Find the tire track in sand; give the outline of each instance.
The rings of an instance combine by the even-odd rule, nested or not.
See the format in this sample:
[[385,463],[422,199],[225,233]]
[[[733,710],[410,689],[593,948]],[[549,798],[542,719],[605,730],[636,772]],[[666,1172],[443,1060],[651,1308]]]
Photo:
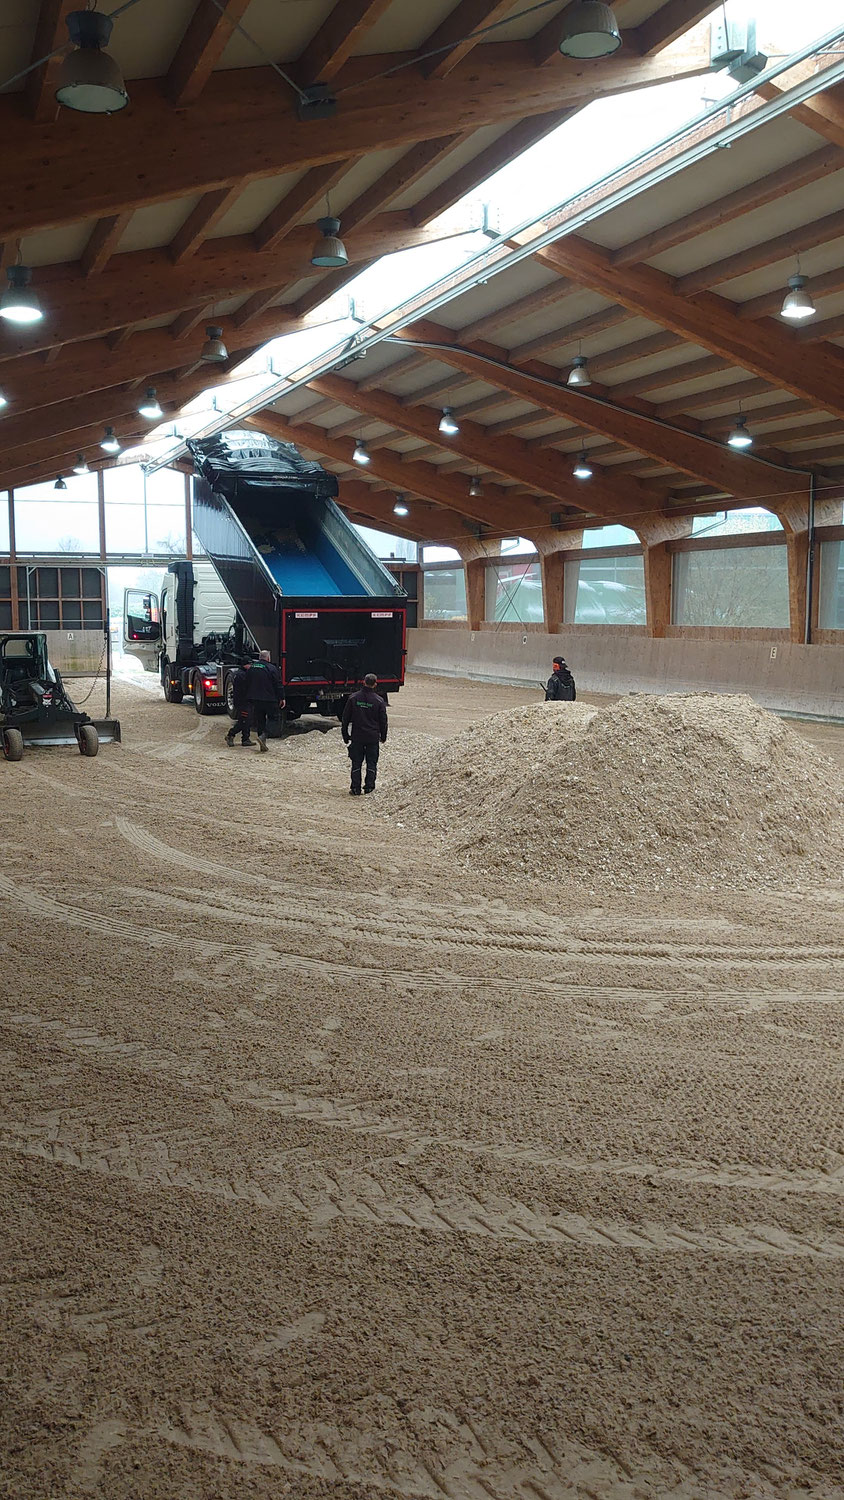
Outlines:
[[[758,1500],[784,1494],[756,1474],[745,1474],[728,1488],[699,1480],[676,1461],[653,1458],[633,1471],[621,1459],[588,1449],[559,1434],[520,1432],[517,1442],[484,1426],[477,1418],[442,1409],[405,1412],[401,1443],[351,1423],[340,1426],[321,1421],[263,1425],[205,1406],[185,1406],[178,1421],[162,1421],[157,1434],[167,1442],[241,1464],[273,1467],[339,1485],[360,1485],[368,1492],[398,1495],[411,1500],[588,1500],[735,1500],[751,1494]],[[789,1488],[789,1500],[831,1500],[830,1490]]]
[[529,1247],[578,1248],[766,1256],[844,1261],[844,1236],[825,1235],[809,1237],[764,1224],[727,1224],[706,1230],[687,1230],[650,1221],[634,1224],[606,1221],[498,1195],[484,1199],[471,1193],[434,1194],[414,1183],[400,1192],[372,1172],[336,1173],[319,1170],[320,1184],[279,1182],[269,1175],[263,1180],[237,1173],[237,1162],[228,1176],[206,1170],[194,1161],[188,1166],[170,1159],[166,1142],[146,1141],[146,1153],[124,1147],[111,1153],[103,1142],[93,1149],[81,1141],[36,1140],[25,1130],[17,1134],[11,1125],[0,1133],[0,1144],[22,1156],[134,1183],[137,1188],[180,1189],[221,1200],[229,1204],[244,1203],[262,1209],[290,1211],[321,1227],[338,1220],[376,1229],[466,1235]]

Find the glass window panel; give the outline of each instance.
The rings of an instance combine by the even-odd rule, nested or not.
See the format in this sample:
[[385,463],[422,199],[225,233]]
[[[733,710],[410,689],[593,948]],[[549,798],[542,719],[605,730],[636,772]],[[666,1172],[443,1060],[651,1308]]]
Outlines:
[[564,585],[564,619],[567,624],[642,625],[646,624],[646,611],[643,557],[635,555],[573,560],[565,564]]
[[99,520],[95,474],[67,476],[65,491],[56,491],[53,481],[17,489],[14,493],[16,547],[19,554],[99,553]]
[[0,597],[10,597],[11,591],[11,569],[8,565],[0,566]]
[[0,552],[8,554],[10,547],[10,534],[8,493],[0,490]]
[[583,548],[600,547],[606,547],[639,544],[639,538],[634,531],[620,524],[613,524],[602,527],[586,529],[583,535]]
[[12,612],[11,601],[0,601],[0,629],[12,629]]
[[747,628],[787,628],[789,624],[787,549],[782,545],[719,549],[679,553],[674,556],[673,587],[673,622],[678,625]]
[[488,621],[540,624],[544,622],[540,565],[538,561],[522,561],[509,563],[498,563],[486,566],[486,605],[485,616]]
[[399,559],[412,562],[416,561],[419,548],[417,543],[380,530],[355,524],[355,529],[369,548],[381,559]]
[[467,620],[467,612],[465,578],[464,570],[461,566],[459,569],[448,569],[429,571],[424,574],[423,597],[425,620]]
[[460,554],[454,549],[448,546],[432,545],[427,545],[422,548],[423,558],[423,566],[440,562],[460,562]]
[[844,630],[844,541],[832,541],[821,544],[820,552],[819,628],[829,630]]
[[104,471],[107,552],[113,555],[137,553],[159,555],[184,555],[186,544],[184,475],[178,470],[162,469],[145,477],[140,464],[113,467]]
[[508,556],[520,554],[529,554],[536,555],[536,548],[534,543],[524,537],[504,538],[501,543],[501,552],[502,556]]
[[761,507],[750,507],[708,516],[694,516],[692,524],[692,536],[714,536],[738,535],[762,531],[782,531],[782,524],[775,515]]
[[97,568],[82,568],[82,592],[84,597],[100,599],[102,592],[102,575]]

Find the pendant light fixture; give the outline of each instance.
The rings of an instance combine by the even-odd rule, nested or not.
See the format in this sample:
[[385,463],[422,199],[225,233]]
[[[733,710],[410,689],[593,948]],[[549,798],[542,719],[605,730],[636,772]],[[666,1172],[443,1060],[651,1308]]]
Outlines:
[[409,512],[409,508],[405,501],[405,497],[403,493],[397,493],[395,499],[393,510],[394,514],[401,517],[407,516]]
[[37,322],[44,316],[37,295],[30,287],[31,269],[19,263],[6,268],[9,285],[0,298],[0,315],[8,321],[23,325]]
[[475,475],[470,481],[468,494],[470,498],[479,498],[483,496],[483,487],[479,476]]
[[110,454],[115,454],[121,451],[121,445],[115,434],[113,426],[106,426],[103,439],[101,440],[100,447],[106,452]]
[[348,264],[348,255],[342,240],[339,236],[340,220],[329,215],[316,220],[320,235],[314,246],[311,257],[311,265],[320,268],[342,268]]
[[123,109],[130,102],[121,70],[112,56],[104,50],[109,41],[113,26],[112,17],[93,10],[76,10],[67,15],[68,29],[73,48],[64,58],[60,67],[55,96],[60,104],[74,111],[97,114],[110,114]]
[[8,404],[8,400],[2,392],[0,392],[0,411]]
[[226,362],[228,358],[228,352],[223,340],[221,327],[216,325],[206,325],[206,341],[201,351],[200,357],[203,362],[215,364]]
[[163,411],[158,400],[155,387],[147,387],[145,396],[138,408],[139,415],[149,420],[160,420],[163,416]]
[[58,475],[55,480],[54,489],[58,491],[67,491],[67,484],[61,475]]
[[87,474],[91,471],[83,454],[79,453],[73,466],[73,470],[74,474],[81,475]]
[[807,278],[798,273],[789,278],[788,283],[789,290],[785,296],[781,311],[781,317],[787,320],[798,322],[815,316],[816,310],[814,302],[809,292],[805,290],[807,283]]
[[368,465],[371,461],[371,456],[365,442],[360,439],[356,439],[353,455],[353,461],[359,465],[364,466]]
[[736,419],[735,424],[727,439],[728,445],[737,450],[743,450],[753,446],[753,437],[747,430],[746,419],[740,412]]
[[574,465],[572,472],[574,477],[581,480],[585,480],[592,477],[593,471],[588,461],[585,450],[582,450]]
[[585,356],[578,354],[574,359],[567,381],[568,387],[587,387],[591,385],[591,378],[589,373],[587,360]]
[[453,415],[453,411],[451,407],[444,407],[442,413],[438,428],[440,433],[447,436],[456,436],[459,432],[459,426]]
[[563,17],[563,31],[558,50],[567,57],[581,60],[607,57],[619,49],[622,43],[619,27],[611,6],[596,0],[575,0],[574,4],[568,6]]

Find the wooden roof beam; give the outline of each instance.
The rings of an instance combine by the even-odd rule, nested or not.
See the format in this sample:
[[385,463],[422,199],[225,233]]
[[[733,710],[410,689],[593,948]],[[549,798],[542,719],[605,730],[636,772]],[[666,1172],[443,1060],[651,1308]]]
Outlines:
[[[467,347],[451,331],[427,319],[402,331],[401,337],[433,339],[456,345],[453,349],[440,352],[437,357],[541,408],[587,426],[630,449],[709,482],[724,483],[731,493],[741,493],[750,498],[803,487],[809,482],[789,472],[780,473],[745,454],[740,455],[707,441],[698,433],[664,425],[656,411],[640,403],[638,409],[627,409],[613,400],[594,399],[592,392],[568,388],[561,380],[559,371],[536,360],[525,361],[522,370],[507,365],[506,352],[493,345],[477,344]],[[505,364],[489,364],[489,358]],[[532,381],[531,374],[542,377]]]
[[299,82],[304,86],[317,82],[328,82],[333,80],[364,39],[367,33],[387,10],[391,0],[337,0],[330,13],[297,61],[293,70]]
[[185,106],[196,101],[208,82],[230,39],[235,25],[243,19],[251,0],[226,0],[224,13],[210,0],[199,0],[163,84],[163,92],[172,105]]
[[[41,0],[38,16],[31,60],[37,62],[70,39],[66,24],[67,16],[71,11],[80,7],[79,0]],[[25,96],[27,112],[35,120],[40,122],[56,120],[59,108],[55,95],[56,80],[63,57],[58,56],[41,65],[28,75],[25,84]]]
[[643,54],[657,53],[677,41],[694,26],[708,17],[714,8],[710,0],[666,0],[656,13],[636,27],[632,34],[634,47]]
[[81,257],[80,266],[83,274],[86,278],[103,272],[115,252],[132,216],[131,211],[102,219],[96,224]]
[[624,266],[652,259],[670,249],[756,210],[822,178],[831,172],[844,168],[844,153],[838,146],[828,146],[799,159],[772,173],[653,231],[612,252],[613,264]]
[[623,268],[615,267],[607,250],[572,234],[536,253],[541,264],[557,268],[564,277],[571,278],[670,331],[764,380],[825,409],[844,412],[844,363],[838,349],[820,344],[814,347],[811,360],[803,358],[786,332],[770,322],[749,324],[732,304],[710,292],[699,293],[694,299],[685,299],[676,292],[671,278],[647,265]]
[[[80,282],[76,263],[40,267],[37,278],[38,288],[49,314],[37,328],[4,341],[0,362],[31,350],[87,338],[130,323],[216,303],[244,293],[282,289],[309,274],[313,235],[312,226],[304,225],[292,232],[277,250],[256,252],[248,236],[234,236],[209,240],[188,262],[174,266],[165,248],[120,254],[98,277]],[[353,276],[376,254],[438,240],[437,231],[416,228],[407,212],[385,214],[345,239]]]
[[[323,120],[299,121],[270,70],[251,68],[221,71],[209,79],[201,111],[171,110],[153,81],[132,81],[133,107],[112,117],[105,134],[97,117],[66,111],[59,130],[44,126],[20,133],[15,96],[0,97],[0,131],[17,146],[5,168],[0,203],[0,238],[79,221],[80,213],[100,218],[143,204],[196,194],[393,147],[517,120],[519,140],[535,136],[536,118],[671,78],[698,76],[709,70],[708,48],[696,45],[679,54],[642,60],[620,54],[590,63],[587,70],[565,59],[547,70],[533,71],[526,44],[490,44],[478,49],[469,83],[458,70],[435,83],[402,72],[345,93],[339,115]],[[431,199],[416,207],[416,223],[424,223]],[[350,67],[349,82],[361,76],[360,61]]]
[[199,202],[177,232],[168,247],[169,258],[177,265],[195,255],[200,246],[222,220],[240,196],[242,189],[240,183],[203,194]]
[[[445,453],[456,454],[473,464],[480,464],[554,499],[567,503],[575,502],[577,482],[568,475],[561,476],[558,465],[529,450],[521,439],[502,435],[494,436],[486,428],[461,417],[458,434],[445,438],[438,431],[440,413],[430,408],[416,407],[407,409],[386,391],[359,392],[352,382],[329,374],[311,383],[312,388],[358,410],[361,415],[399,427],[407,434],[435,444]],[[590,504],[599,499],[603,508],[617,511],[635,509],[637,500],[642,510],[653,510],[659,500],[645,490],[616,487],[608,474],[602,473],[590,489]],[[522,525],[531,524],[532,519],[527,513],[522,519]]]
[[[784,261],[793,261],[797,254],[844,236],[844,209],[819,219],[801,224],[780,235],[708,264],[675,280],[674,288],[682,296],[691,296],[700,291],[729,282],[753,271]],[[783,297],[787,289],[787,278],[784,274]]]
[[[435,465],[403,458],[387,449],[374,451],[368,471],[381,478],[394,489],[433,501],[467,520],[502,527],[512,535],[512,528],[528,524],[528,517],[506,499],[505,492],[487,486],[484,497],[471,498],[467,487],[448,475],[439,473]],[[274,411],[266,410],[249,419],[249,423],[272,435],[312,450],[333,461],[350,463],[355,441],[347,437],[334,439],[322,429],[287,419]],[[530,524],[547,525],[547,512],[538,506],[529,512]]]
[[[839,84],[833,88],[820,92],[801,104],[794,106],[789,112],[790,116],[839,148],[844,149],[844,88]],[[778,82],[771,81],[759,85],[756,91],[760,97],[769,101],[777,98],[785,91]],[[812,72],[816,71],[815,59],[811,59],[803,66]],[[787,82],[789,86],[794,82],[794,74],[789,74]]]
[[428,78],[445,78],[477,44],[477,39],[472,39],[471,34],[503,19],[513,10],[516,0],[460,0],[456,7],[429,37],[421,49],[423,54],[436,49],[438,54],[421,62],[422,71]]
[[629,320],[630,315],[627,309],[610,305],[567,326],[550,331],[511,349],[511,357],[519,360],[576,343],[595,334],[616,326]]

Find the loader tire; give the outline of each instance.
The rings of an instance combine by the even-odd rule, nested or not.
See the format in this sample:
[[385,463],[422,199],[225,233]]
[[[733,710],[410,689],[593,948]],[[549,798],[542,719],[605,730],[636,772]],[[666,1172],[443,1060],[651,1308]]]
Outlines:
[[20,761],[23,755],[24,745],[22,733],[17,728],[4,728],[2,732],[2,752],[5,759],[9,761]]
[[81,755],[92,758],[98,754],[99,740],[96,728],[93,724],[84,724],[79,727],[79,747]]

